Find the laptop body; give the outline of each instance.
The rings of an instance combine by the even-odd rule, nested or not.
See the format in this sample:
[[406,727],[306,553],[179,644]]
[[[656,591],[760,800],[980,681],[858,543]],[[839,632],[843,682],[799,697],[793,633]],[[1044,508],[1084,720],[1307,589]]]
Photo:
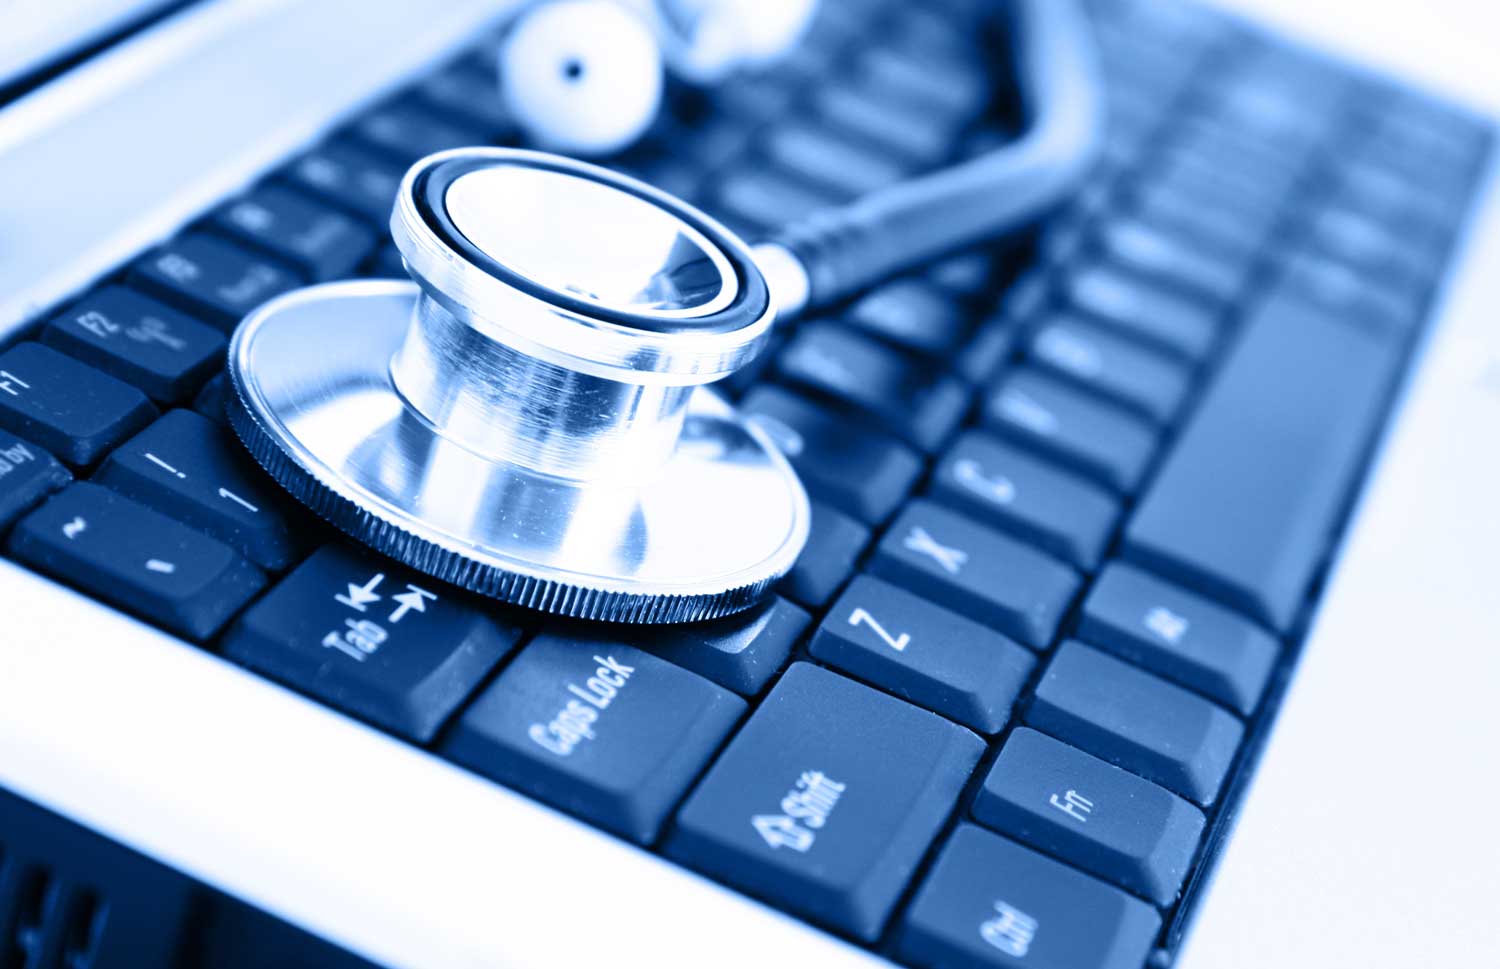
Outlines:
[[[7,615],[0,681],[0,783],[9,791],[377,963],[412,965],[561,965],[591,957],[654,964],[873,964],[881,955],[652,855],[246,672],[6,559],[0,562],[0,597]],[[1185,966],[1463,963],[1497,947],[1485,904],[1496,897],[1497,841],[1453,821],[1456,806],[1484,799],[1488,740],[1497,724],[1482,695],[1495,678],[1492,542],[1500,523],[1488,508],[1500,468],[1486,447],[1500,412],[1499,344],[1494,331],[1496,239],[1491,169],[1437,302],[1429,335],[1380,449],[1259,766],[1180,957]],[[497,20],[492,3],[358,5],[226,2],[188,9],[76,67],[0,113],[0,164],[14,166],[9,184],[40,184],[37,193],[5,193],[6,282],[0,324],[18,328],[310,143],[343,115],[467,43]],[[1431,932],[1388,932],[1390,912]],[[262,84],[235,83],[253,71]]]

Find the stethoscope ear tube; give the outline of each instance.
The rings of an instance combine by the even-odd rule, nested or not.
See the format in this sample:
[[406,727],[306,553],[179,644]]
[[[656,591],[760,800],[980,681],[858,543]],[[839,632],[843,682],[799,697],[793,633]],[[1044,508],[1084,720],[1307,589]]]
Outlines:
[[1102,87],[1088,22],[1075,0],[1012,0],[1010,13],[1018,89],[1030,121],[1027,130],[1015,141],[969,161],[867,195],[844,207],[817,212],[776,232],[769,241],[769,248],[791,254],[802,267],[800,284],[777,293],[781,319],[846,298],[899,272],[1030,223],[1062,203],[1093,166],[1101,150],[1105,111]]

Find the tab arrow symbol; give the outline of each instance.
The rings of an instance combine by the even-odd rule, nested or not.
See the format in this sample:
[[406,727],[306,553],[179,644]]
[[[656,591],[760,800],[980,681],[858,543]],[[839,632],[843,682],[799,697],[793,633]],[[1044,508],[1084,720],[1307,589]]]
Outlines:
[[436,600],[437,596],[408,583],[406,592],[390,597],[400,605],[390,616],[388,622],[397,623],[410,611],[425,613],[425,600]]
[[335,600],[363,613],[367,611],[365,606],[384,598],[373,591],[384,578],[383,573],[377,573],[362,586],[358,586],[353,583],[348,583],[348,594],[335,594]]

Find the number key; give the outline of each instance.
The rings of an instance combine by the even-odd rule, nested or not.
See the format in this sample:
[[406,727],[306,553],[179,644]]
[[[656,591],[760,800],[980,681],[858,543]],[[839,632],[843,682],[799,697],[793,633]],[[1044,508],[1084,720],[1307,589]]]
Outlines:
[[877,579],[861,575],[855,579],[829,612],[810,645],[813,657],[988,735],[1004,727],[1014,703],[1036,662],[1027,650],[1002,635]]
[[184,523],[203,530],[234,547],[263,567],[283,569],[296,559],[303,546],[296,533],[298,521],[284,495],[249,458],[230,432],[203,415],[187,410],[173,410],[115,451],[102,466],[94,480]]
[[213,225],[219,230],[290,265],[303,275],[316,281],[347,277],[375,247],[376,239],[374,233],[353,218],[310,199],[291,189],[276,185],[265,185],[229,202],[212,217]]
[[298,286],[298,279],[275,263],[255,255],[231,243],[200,233],[188,233],[164,245],[135,264],[131,271],[132,281],[222,328],[231,329],[249,312],[267,300]]

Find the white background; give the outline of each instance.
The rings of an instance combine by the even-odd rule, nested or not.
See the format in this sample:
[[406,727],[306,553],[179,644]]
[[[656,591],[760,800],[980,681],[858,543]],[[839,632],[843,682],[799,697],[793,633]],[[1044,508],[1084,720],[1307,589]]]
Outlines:
[[1243,11],[1262,23],[1276,23],[1324,48],[1341,51],[1367,63],[1387,66],[1492,112],[1500,112],[1500,4],[1495,0],[1219,0],[1220,6]]

